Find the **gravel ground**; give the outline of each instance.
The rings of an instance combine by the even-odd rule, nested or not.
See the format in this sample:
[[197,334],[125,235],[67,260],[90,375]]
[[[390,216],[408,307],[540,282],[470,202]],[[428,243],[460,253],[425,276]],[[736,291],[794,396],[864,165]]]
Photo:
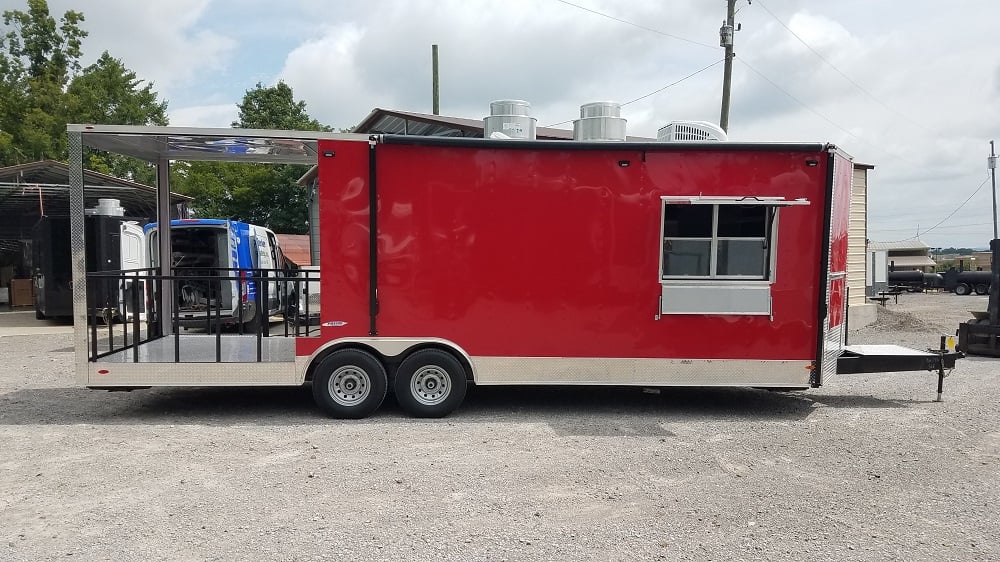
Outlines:
[[[441,421],[413,420],[388,403],[372,419],[336,422],[319,415],[308,389],[158,389],[111,394],[74,387],[68,334],[0,337],[0,441],[0,560],[81,559],[85,560],[324,559],[377,560],[984,560],[1000,560],[997,509],[1000,503],[1000,421],[996,359],[966,358],[945,382],[945,403],[934,403],[936,376],[930,373],[844,375],[808,392],[777,393],[748,389],[668,389],[657,395],[634,389],[473,389],[461,410]],[[972,309],[985,309],[985,298],[915,293],[881,309],[877,325],[852,332],[851,343],[898,343],[922,348],[936,345],[939,333],[952,333]]]

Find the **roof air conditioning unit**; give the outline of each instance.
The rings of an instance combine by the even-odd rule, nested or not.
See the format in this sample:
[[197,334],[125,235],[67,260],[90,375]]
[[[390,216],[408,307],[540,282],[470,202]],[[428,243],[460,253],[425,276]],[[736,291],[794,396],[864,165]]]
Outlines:
[[674,121],[663,127],[658,130],[657,140],[661,142],[686,141],[728,141],[727,133],[719,127],[711,123],[703,121]]

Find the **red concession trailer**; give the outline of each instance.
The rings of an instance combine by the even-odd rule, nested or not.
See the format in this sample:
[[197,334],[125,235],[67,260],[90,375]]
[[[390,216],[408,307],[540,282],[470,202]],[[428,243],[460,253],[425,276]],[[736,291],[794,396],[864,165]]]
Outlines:
[[[78,373],[85,386],[108,389],[166,385],[293,385],[311,381],[316,403],[335,417],[363,417],[375,411],[391,389],[402,408],[415,416],[444,416],[461,405],[468,385],[740,386],[779,389],[818,387],[834,373],[938,369],[940,380],[961,354],[907,350],[893,346],[845,346],[847,241],[852,174],[851,158],[832,145],[715,142],[611,143],[333,135],[274,140],[282,132],[156,129],[130,153],[162,165],[171,157],[222,159],[217,148],[250,143],[252,158],[318,158],[320,256],[318,317],[301,333],[296,311],[294,332],[263,329],[256,334],[183,335],[171,322],[171,270],[165,265],[148,282],[159,290],[151,303],[151,329],[134,326],[132,343],[107,346],[95,327],[77,333],[78,358],[92,350]],[[117,148],[137,135],[105,138],[85,126],[81,127],[84,145]],[[82,319],[85,289],[77,287],[78,317]]]
[[371,142],[319,141],[319,169],[321,232],[322,338],[298,340],[297,354],[325,356],[309,370],[317,400],[336,415],[351,414],[339,398],[341,381],[372,386],[370,401],[354,407],[369,413],[381,401],[388,377],[403,408],[417,414],[443,414],[460,404],[468,380],[480,385],[543,385],[742,386],[780,388],[818,387],[835,369],[844,338],[847,236],[852,160],[832,145],[816,144],[503,142],[488,140],[382,137]]

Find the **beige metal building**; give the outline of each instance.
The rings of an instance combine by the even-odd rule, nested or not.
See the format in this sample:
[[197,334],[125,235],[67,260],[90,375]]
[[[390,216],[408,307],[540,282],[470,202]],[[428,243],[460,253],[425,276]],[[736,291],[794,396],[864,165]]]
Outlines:
[[931,272],[935,271],[936,263],[930,256],[930,247],[918,239],[910,239],[902,241],[882,242],[870,241],[869,250],[883,250],[887,252],[887,261],[890,271],[912,271]]
[[856,162],[854,166],[853,175],[848,242],[848,265],[847,284],[849,293],[848,310],[848,324],[856,327],[872,324],[876,319],[876,305],[866,300],[867,232],[867,203],[868,173],[875,166]]

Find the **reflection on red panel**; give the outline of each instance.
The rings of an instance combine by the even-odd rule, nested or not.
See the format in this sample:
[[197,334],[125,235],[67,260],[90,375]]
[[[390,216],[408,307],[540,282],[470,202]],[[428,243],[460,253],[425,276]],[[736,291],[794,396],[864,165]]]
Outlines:
[[832,206],[830,271],[836,273],[846,272],[847,267],[848,233],[849,225],[851,190],[853,174],[853,166],[849,160],[841,156],[835,156],[833,193]]
[[831,329],[836,327],[843,323],[845,312],[845,303],[846,277],[839,277],[830,281],[830,289],[829,326]]
[[[615,148],[606,150],[534,149],[504,147],[379,144],[377,148],[378,334],[390,337],[434,337],[452,340],[473,356],[785,359],[813,359],[815,352],[828,159],[826,152],[693,150]],[[659,271],[661,196],[774,196],[809,199],[810,205],[785,207],[779,211],[776,273],[771,292],[773,316],[689,315],[658,316],[660,293]],[[323,328],[324,338],[368,335],[368,144],[332,140],[319,145],[337,156],[320,159],[323,321],[347,324]]]

